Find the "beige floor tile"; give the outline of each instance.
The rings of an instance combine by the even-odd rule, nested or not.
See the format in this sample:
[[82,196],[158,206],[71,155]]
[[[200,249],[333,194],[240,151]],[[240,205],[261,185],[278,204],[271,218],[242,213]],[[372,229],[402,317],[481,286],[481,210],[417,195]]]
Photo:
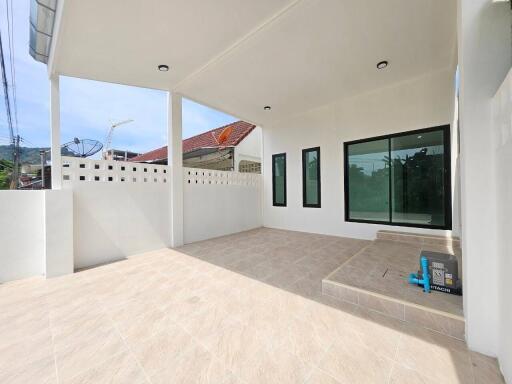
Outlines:
[[305,384],[342,384],[326,373],[318,369],[314,369],[310,377],[306,382]]
[[317,365],[332,344],[335,333],[333,332],[319,332],[317,327],[309,322],[294,317],[289,323],[288,329],[286,334],[286,338],[283,344],[288,351],[299,357],[303,361],[312,365]]
[[159,333],[139,345],[132,347],[132,350],[146,373],[151,376],[158,371],[163,371],[170,363],[176,359],[178,355],[185,352],[191,346],[193,341],[191,336],[176,325],[170,327],[164,332]]
[[181,354],[177,355],[167,361],[167,366],[162,370],[154,372],[151,376],[151,382],[154,384],[165,384],[169,383],[178,384],[221,384],[227,381],[231,376],[231,372],[222,365],[219,360],[215,359],[212,354],[203,347],[192,341],[192,345]]
[[122,322],[126,321],[131,320],[139,316],[157,309],[156,304],[151,300],[144,297],[140,297],[114,306],[108,307],[107,306],[104,310],[108,315],[114,322]]
[[[388,273],[416,268],[417,260],[411,262],[408,255],[417,251],[417,245],[386,242],[372,247],[365,241],[263,228],[185,246],[180,251],[165,249],[150,252],[107,265],[51,280],[35,279],[0,286],[0,383],[56,383],[58,371],[60,383],[144,383],[147,378],[155,383],[216,383],[225,384],[276,383],[325,383],[330,384],[387,382],[428,384],[432,381],[447,383],[503,383],[495,360],[476,354],[469,354],[465,343],[388,317],[321,294],[321,278],[364,247],[367,259],[353,265],[375,279],[383,272],[381,263],[391,263],[394,269]],[[457,305],[457,298],[450,297],[441,304]],[[448,296],[432,296],[434,301]],[[361,283],[359,276],[348,276]]]
[[52,323],[52,328],[53,342],[56,350],[58,351],[67,348],[72,345],[88,343],[90,341],[97,341],[100,336],[114,331],[114,325],[110,319],[106,314],[98,314],[92,313],[90,314],[85,314],[81,317],[75,318],[72,320],[59,322],[54,320]]
[[46,357],[22,366],[13,366],[0,370],[0,383],[13,384],[56,384],[58,383],[57,379],[54,356]]
[[233,372],[244,381],[248,383],[264,383],[273,384],[302,383],[310,376],[313,367],[303,361],[295,355],[291,353],[283,346],[279,346],[268,350],[262,349],[254,350],[248,359],[241,361],[233,367]]
[[389,377],[393,363],[392,360],[378,355],[371,350],[359,343],[348,340],[335,340],[333,344],[325,356],[319,364],[319,368],[326,372],[331,376],[342,383],[385,383]]
[[86,370],[73,377],[68,380],[61,380],[61,384],[128,384],[144,384],[148,382],[143,371],[134,358],[127,352],[124,351],[108,359],[91,369]]
[[56,359],[58,372],[60,380],[67,380],[86,370],[103,363],[111,357],[122,352],[126,349],[125,345],[116,330],[112,329],[102,330],[82,338],[76,340],[70,339],[67,344],[63,344],[60,348],[56,350]]
[[177,319],[177,322],[189,333],[199,340],[206,339],[213,334],[220,331],[223,327],[239,322],[235,318],[226,311],[217,303],[212,303],[212,304],[198,311],[185,319]]
[[500,371],[497,360],[493,358],[480,354],[476,352],[470,352],[470,356],[473,368],[473,372],[475,379],[475,384],[505,384],[504,379]]
[[174,326],[174,324],[164,312],[158,309],[153,309],[130,319],[124,318],[115,322],[115,324],[122,338],[131,346],[136,346],[141,344],[153,336],[161,332],[163,332]]
[[18,342],[24,339],[28,336],[37,337],[43,334],[48,334],[50,331],[50,321],[49,314],[44,314],[39,317],[34,316],[29,311],[15,319],[4,320],[0,322],[0,339],[3,345],[7,345]]
[[464,383],[472,381],[472,374],[470,358],[467,351],[461,351],[449,348],[448,346],[437,343],[432,339],[423,337],[424,333],[420,333],[413,336],[404,336],[400,340],[396,356],[396,361],[406,367],[417,371],[426,376],[433,376],[446,383]]
[[4,344],[2,340],[0,351],[0,372],[22,366],[26,366],[45,358],[49,358],[53,359],[53,347],[51,333],[49,332],[38,333],[36,336],[28,335],[24,338],[12,344]]
[[440,383],[439,379],[431,375],[423,375],[418,372],[406,367],[402,366],[396,363],[393,367],[390,378],[389,384],[436,384]]

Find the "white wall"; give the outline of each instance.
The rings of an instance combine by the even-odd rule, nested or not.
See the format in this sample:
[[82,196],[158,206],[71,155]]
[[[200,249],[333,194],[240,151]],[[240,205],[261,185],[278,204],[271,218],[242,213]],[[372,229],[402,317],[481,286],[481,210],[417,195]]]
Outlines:
[[[500,297],[510,291],[507,285],[498,287],[498,272],[501,268],[497,245],[500,231],[511,226],[510,217],[504,217],[501,223],[497,218],[510,209],[510,195],[503,199],[502,192],[506,190],[506,179],[496,188],[496,174],[503,171],[496,161],[492,135],[492,98],[512,65],[511,17],[510,4],[482,0],[458,1],[458,53],[460,72],[460,105],[459,112],[461,127],[461,176],[462,242],[464,258],[464,302],[467,341],[470,348],[491,355],[498,355],[503,343],[510,340],[510,331],[500,329]],[[508,355],[500,357],[501,367],[508,367],[505,373],[509,382],[512,381],[510,370],[510,346],[508,346]],[[505,305],[510,306],[510,297]],[[500,162],[505,157],[502,152]],[[497,202],[495,196],[501,196]]]
[[512,217],[512,204],[510,200],[512,193],[512,174],[511,170],[512,160],[512,69],[493,100],[493,139],[496,169],[496,202],[500,208],[497,212],[497,239],[498,297],[498,321],[499,327],[498,344],[498,355],[504,375],[508,380],[508,382],[512,382],[512,331],[510,327],[512,323],[512,307],[511,303],[512,289],[510,285],[510,271],[512,271],[512,239],[510,232]]
[[74,224],[74,239],[75,268],[81,268],[118,260],[134,254],[170,246],[171,233],[169,221],[170,203],[169,184],[159,183],[102,183],[85,182],[73,184]]
[[44,191],[0,191],[0,283],[13,280],[44,274],[45,267],[44,258]]
[[184,168],[184,242],[189,243],[251,229],[262,226],[261,191],[261,175],[256,174],[218,171]]
[[72,204],[71,193],[66,191],[48,191],[0,191],[0,283],[40,275],[51,277],[73,272]]
[[74,251],[73,246],[74,242],[73,227],[73,196],[71,190],[49,190],[44,192],[44,223],[45,245],[44,253],[45,265],[45,274],[47,278],[55,277],[73,272],[74,268]]
[[250,134],[245,137],[235,148],[235,171],[239,171],[239,164],[241,160],[245,160],[252,161],[261,162],[262,150],[262,131],[261,127],[257,126],[252,130]]
[[[386,134],[424,128],[452,123],[454,104],[454,70],[446,70],[349,99],[346,99],[305,113],[263,128],[264,168],[264,225],[271,227],[367,239],[373,239],[377,231],[381,229],[402,230],[410,232],[445,234],[450,231],[430,230],[344,222],[343,142]],[[322,208],[302,208],[302,178],[301,149],[321,146],[321,172]],[[272,207],[272,175],[271,154],[287,152],[287,207]]]

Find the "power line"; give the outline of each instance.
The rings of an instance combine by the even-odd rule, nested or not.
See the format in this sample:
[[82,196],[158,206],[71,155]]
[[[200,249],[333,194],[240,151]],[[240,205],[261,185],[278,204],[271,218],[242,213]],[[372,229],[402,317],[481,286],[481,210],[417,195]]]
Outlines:
[[0,32],[0,69],[1,73],[4,92],[4,99],[5,103],[6,111],[7,122],[9,130],[9,134],[11,141],[14,139],[14,135],[12,119],[10,102],[9,97],[8,84],[6,74],[4,57],[3,46],[1,31]]
[[15,56],[14,35],[14,24],[13,9],[12,0],[10,0],[10,6],[9,4],[9,0],[5,0],[6,6],[6,13],[8,32],[9,53],[10,61],[11,82],[12,96],[13,105],[14,113],[14,119],[16,130],[16,134],[19,134],[18,122],[17,109],[17,103],[16,80],[15,61],[14,54]]

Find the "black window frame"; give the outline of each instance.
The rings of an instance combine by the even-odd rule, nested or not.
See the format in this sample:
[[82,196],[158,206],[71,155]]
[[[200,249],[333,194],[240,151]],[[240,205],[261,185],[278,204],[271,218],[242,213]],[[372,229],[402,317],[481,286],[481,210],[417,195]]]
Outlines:
[[[451,190],[452,186],[451,181],[451,133],[450,124],[437,126],[427,128],[385,135],[345,142],[343,143],[344,173],[344,210],[346,222],[350,222],[408,227],[448,230],[452,230],[452,199]],[[391,184],[391,173],[390,171],[389,194],[389,221],[368,220],[360,219],[351,219],[349,216],[349,210],[350,204],[349,200],[348,149],[350,145],[380,140],[388,139],[388,146],[389,158],[391,158],[391,139],[404,136],[426,133],[436,131],[443,131],[444,157],[444,205],[445,225],[435,225],[395,222],[392,221],[393,200],[391,194],[392,185]]]
[[[321,175],[320,152],[320,146],[316,147],[308,148],[302,150],[302,189],[303,203],[303,207],[308,208],[321,208]],[[312,204],[307,203],[306,194],[306,157],[309,152],[317,152],[317,179],[318,177],[317,189],[318,203]]]
[[[286,153],[272,154],[272,192],[273,206],[278,207],[287,207],[287,170]],[[276,189],[275,176],[276,178],[275,171],[275,159],[279,157],[283,157],[284,161],[284,202],[280,203],[276,202]]]

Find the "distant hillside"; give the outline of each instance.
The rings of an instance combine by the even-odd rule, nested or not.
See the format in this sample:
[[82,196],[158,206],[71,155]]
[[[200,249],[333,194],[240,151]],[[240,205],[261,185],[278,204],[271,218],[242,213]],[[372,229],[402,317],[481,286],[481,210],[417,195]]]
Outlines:
[[[49,148],[30,147],[20,147],[21,156],[20,156],[22,164],[40,164],[40,156],[39,152],[43,149],[45,150],[49,150]],[[0,145],[0,159],[3,159],[11,161],[12,159],[12,147],[7,145]],[[72,156],[67,150],[63,150],[62,155]],[[50,153],[47,153],[46,158],[50,161]]]

